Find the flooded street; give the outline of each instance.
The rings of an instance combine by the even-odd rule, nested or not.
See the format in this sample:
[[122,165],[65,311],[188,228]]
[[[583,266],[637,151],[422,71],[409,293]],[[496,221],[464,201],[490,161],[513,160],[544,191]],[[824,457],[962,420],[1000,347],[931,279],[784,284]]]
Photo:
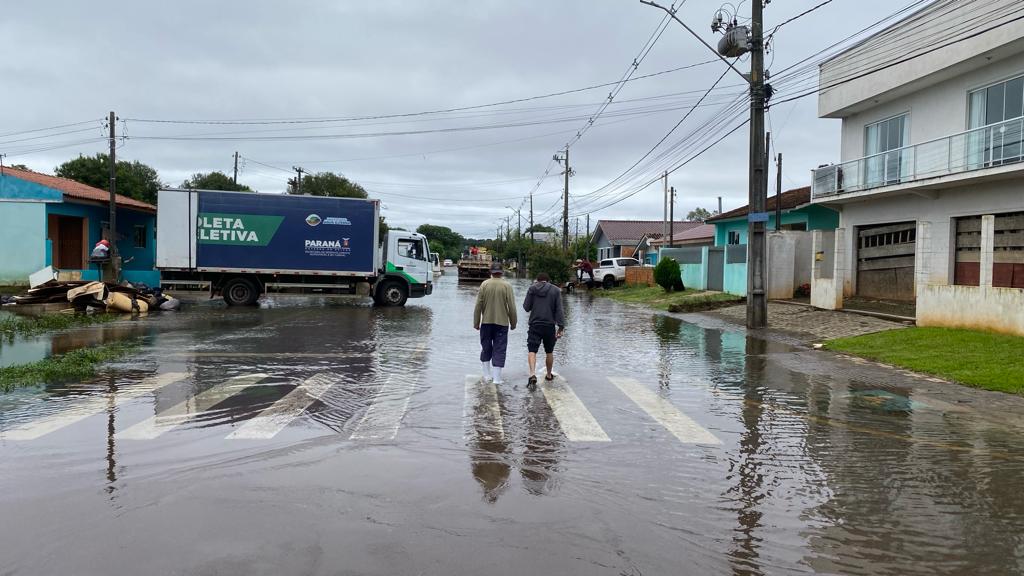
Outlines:
[[[258,309],[195,303],[177,315],[155,316],[124,333],[142,339],[142,353],[87,383],[15,390],[0,399],[0,574],[430,575],[521,574],[1016,574],[1024,571],[1024,400],[959,388],[798,346],[755,337],[732,325],[657,315],[588,294],[566,296],[568,330],[556,349],[556,382],[527,391],[525,318],[511,336],[504,384],[482,385],[472,313],[477,288],[444,275],[432,295],[392,310],[335,300],[274,299]],[[521,302],[527,283],[518,281],[515,295]]]

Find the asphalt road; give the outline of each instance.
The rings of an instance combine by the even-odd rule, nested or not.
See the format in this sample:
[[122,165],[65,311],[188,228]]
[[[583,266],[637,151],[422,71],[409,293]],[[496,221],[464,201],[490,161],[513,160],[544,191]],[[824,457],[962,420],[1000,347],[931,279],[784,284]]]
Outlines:
[[179,314],[149,317],[136,326],[95,328],[144,338],[140,356],[112,367],[93,381],[17,391],[0,397],[0,574],[418,575],[537,574],[1014,574],[1024,572],[1024,493],[1018,488],[1024,467],[1024,405],[1019,400],[918,379],[894,371],[751,336],[738,327],[659,316],[584,293],[567,296],[568,331],[557,347],[555,383],[526,390],[525,326],[512,332],[504,385],[480,383],[477,336],[471,325],[475,289],[443,276],[432,296],[393,310],[319,299],[274,299],[258,309],[227,309],[215,304],[194,304]]

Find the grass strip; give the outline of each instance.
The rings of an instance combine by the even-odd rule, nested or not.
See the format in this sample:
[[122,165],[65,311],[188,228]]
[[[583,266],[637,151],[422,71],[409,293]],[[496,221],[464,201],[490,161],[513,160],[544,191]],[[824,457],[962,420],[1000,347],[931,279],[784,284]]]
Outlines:
[[18,387],[84,380],[95,375],[97,365],[122,358],[136,350],[139,345],[129,342],[118,342],[92,347],[79,349],[31,363],[0,368],[0,391],[7,392]]
[[1024,393],[1024,337],[960,329],[932,327],[913,327],[827,341],[824,345],[826,349],[858,356],[923,373],[934,375],[966,385],[990,390],[1018,394]]
[[0,319],[0,336],[9,337],[16,335],[32,335],[46,332],[62,330],[109,322],[118,319],[118,316],[113,314],[50,313],[37,316],[15,316]]
[[[622,302],[644,305],[655,309],[685,312],[691,311],[704,310],[740,302],[744,298],[724,293],[707,293],[703,291],[688,289],[683,291],[667,293],[659,286],[650,287],[642,286],[628,286],[607,290],[602,290],[596,293],[613,299]],[[678,310],[670,310],[674,305]]]

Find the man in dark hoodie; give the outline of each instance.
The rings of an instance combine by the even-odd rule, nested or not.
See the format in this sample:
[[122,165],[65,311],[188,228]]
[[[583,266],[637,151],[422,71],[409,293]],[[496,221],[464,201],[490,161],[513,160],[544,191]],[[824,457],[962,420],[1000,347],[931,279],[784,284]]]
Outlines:
[[524,301],[524,310],[530,313],[528,333],[528,353],[529,374],[528,387],[534,388],[537,382],[536,371],[536,355],[542,343],[546,354],[545,362],[546,368],[545,380],[553,380],[553,352],[556,340],[564,333],[565,322],[560,289],[552,285],[546,273],[539,273],[535,283],[529,288]]

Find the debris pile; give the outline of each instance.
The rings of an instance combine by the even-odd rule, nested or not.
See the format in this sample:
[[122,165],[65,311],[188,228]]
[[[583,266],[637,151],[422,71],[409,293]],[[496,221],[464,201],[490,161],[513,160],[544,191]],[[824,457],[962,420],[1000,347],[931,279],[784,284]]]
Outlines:
[[74,309],[83,311],[89,308],[97,308],[112,312],[139,313],[155,310],[177,310],[180,305],[179,300],[163,295],[161,288],[150,288],[144,284],[134,285],[121,285],[107,282],[87,281],[64,281],[50,280],[27,291],[26,295],[13,297],[12,302],[19,305],[38,304],[67,303]]

